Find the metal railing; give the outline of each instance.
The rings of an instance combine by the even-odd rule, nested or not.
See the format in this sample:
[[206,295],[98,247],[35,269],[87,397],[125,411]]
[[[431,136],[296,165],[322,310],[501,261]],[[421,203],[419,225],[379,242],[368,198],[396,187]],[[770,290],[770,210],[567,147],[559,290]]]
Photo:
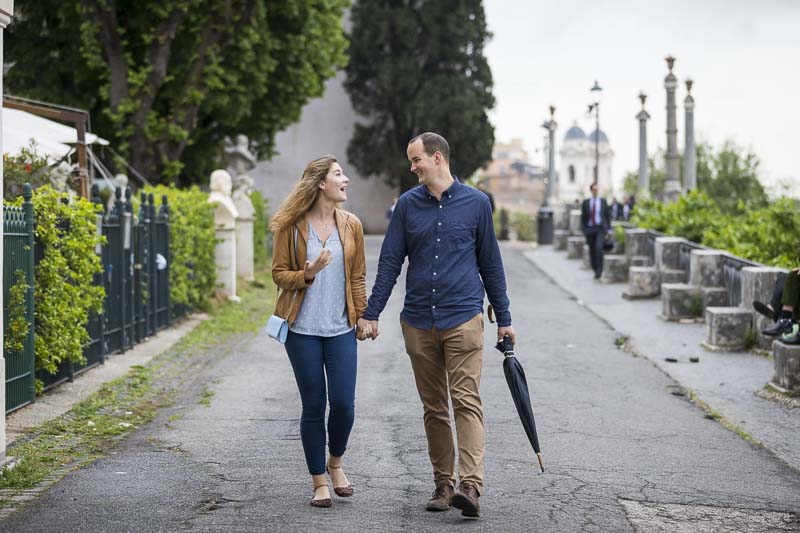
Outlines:
[[[8,331],[9,321],[17,317],[24,317],[28,327],[22,346],[22,350],[8,350],[4,352],[5,364],[5,390],[6,414],[33,402],[35,397],[34,351],[34,215],[31,186],[25,183],[23,191],[23,203],[21,207],[3,207],[3,303],[3,323]],[[9,309],[11,288],[23,281],[27,287],[24,299],[24,309]]]

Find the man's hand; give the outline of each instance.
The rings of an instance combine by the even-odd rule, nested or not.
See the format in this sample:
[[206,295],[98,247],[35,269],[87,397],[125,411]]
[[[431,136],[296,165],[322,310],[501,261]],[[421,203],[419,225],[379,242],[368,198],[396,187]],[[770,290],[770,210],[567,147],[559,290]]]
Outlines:
[[308,281],[312,280],[316,275],[332,261],[331,251],[325,247],[313,262],[306,261],[304,269],[304,278]]
[[516,338],[514,329],[512,326],[508,326],[502,327],[498,326],[497,335],[497,339],[499,343],[506,334],[510,337],[512,344],[516,345]]
[[371,330],[371,337],[370,337],[372,340],[376,339],[379,335],[378,321],[377,320],[373,320],[371,321],[366,321],[370,324]]
[[358,340],[365,340],[368,338],[372,338],[372,326],[371,322],[366,320],[362,318],[359,318],[357,324],[357,331],[356,335]]

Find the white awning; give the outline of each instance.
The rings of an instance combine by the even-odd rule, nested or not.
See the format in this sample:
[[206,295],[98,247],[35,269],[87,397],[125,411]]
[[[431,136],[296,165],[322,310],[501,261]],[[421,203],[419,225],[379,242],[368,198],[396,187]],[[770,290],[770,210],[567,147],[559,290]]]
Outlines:
[[[36,143],[38,152],[52,160],[57,160],[67,155],[72,148],[77,142],[77,130],[73,127],[23,111],[4,107],[2,110],[3,152],[9,154],[18,154],[22,148],[29,147],[32,138]],[[108,141],[94,134],[86,132],[86,144],[97,143],[103,145],[109,145]]]

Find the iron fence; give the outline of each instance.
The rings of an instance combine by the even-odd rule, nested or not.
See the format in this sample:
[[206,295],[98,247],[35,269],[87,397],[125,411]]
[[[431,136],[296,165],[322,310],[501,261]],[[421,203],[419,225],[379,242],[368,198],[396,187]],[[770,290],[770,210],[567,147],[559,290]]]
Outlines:
[[[27,333],[24,337],[21,350],[8,350],[4,352],[5,364],[5,390],[6,414],[35,401],[34,349],[34,214],[32,200],[32,191],[29,184],[25,184],[23,191],[23,203],[21,207],[5,207],[3,211],[3,303],[3,323],[9,328],[9,320],[23,316],[27,324]],[[10,309],[10,298],[12,287],[23,281],[27,287],[25,291],[23,309]]]

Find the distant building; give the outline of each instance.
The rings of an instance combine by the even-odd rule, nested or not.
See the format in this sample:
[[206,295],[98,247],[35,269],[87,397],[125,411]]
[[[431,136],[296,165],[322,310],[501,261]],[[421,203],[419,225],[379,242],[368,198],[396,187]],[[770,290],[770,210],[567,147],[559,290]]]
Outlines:
[[523,147],[522,139],[515,138],[509,143],[496,142],[493,148],[492,159],[479,173],[488,190],[494,197],[497,208],[504,207],[513,211],[525,211],[531,213],[537,210],[543,201],[544,187],[543,180],[545,173],[543,168],[532,163],[527,152]]
[[588,136],[576,123],[566,131],[559,151],[560,159],[560,170],[558,176],[558,187],[557,196],[559,203],[570,203],[577,199],[585,198],[589,193],[589,186],[594,179],[595,157],[595,140],[599,138],[599,165],[598,182],[602,196],[612,193],[612,170],[614,153],[607,136],[602,130],[593,132]]

